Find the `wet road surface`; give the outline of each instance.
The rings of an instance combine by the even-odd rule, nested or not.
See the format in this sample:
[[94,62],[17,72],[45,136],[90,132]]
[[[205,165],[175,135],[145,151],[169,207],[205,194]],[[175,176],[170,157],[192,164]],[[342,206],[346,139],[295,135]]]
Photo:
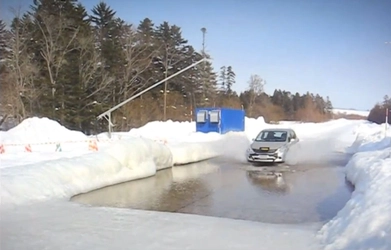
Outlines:
[[72,197],[71,201],[94,206],[103,206],[185,213],[257,221],[269,223],[283,223],[288,224],[326,221],[334,217],[350,197],[353,188],[346,182],[343,167],[347,160],[345,156],[337,156],[331,162],[320,164],[308,164],[299,166],[285,167],[266,167],[280,173],[282,177],[270,176],[266,177],[260,171],[261,167],[254,167],[248,164],[233,162],[217,158],[212,160],[173,168],[160,171],[153,177],[129,182],[107,187]]

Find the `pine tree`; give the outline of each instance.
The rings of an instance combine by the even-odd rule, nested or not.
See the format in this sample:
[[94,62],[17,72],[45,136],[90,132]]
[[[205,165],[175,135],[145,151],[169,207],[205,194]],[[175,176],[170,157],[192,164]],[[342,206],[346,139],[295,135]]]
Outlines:
[[[204,61],[201,65],[199,69],[200,71],[200,80],[199,78],[201,89],[201,94],[199,97],[199,105],[204,107],[207,106],[211,106],[211,105],[215,106],[217,89],[217,76],[210,61]],[[210,59],[209,55],[205,53],[203,53],[203,57]]]
[[124,63],[124,59],[122,55],[122,48],[120,43],[121,29],[124,24],[122,20],[116,17],[116,12],[104,2],[99,2],[92,10],[92,14],[89,18],[95,30],[97,38],[97,47],[100,56],[99,61],[100,66],[96,76],[97,84],[95,96],[102,100],[100,101],[105,104],[107,108],[114,106],[119,102],[119,93],[122,83],[117,79],[120,74],[121,68]]
[[154,24],[151,19],[147,18],[143,19],[138,26],[137,31],[139,35],[139,40],[144,43],[148,44],[151,46],[155,45],[156,40],[155,42]]
[[232,67],[233,66],[228,66],[226,74],[226,93],[229,95],[233,94],[232,93],[232,87],[235,83],[236,81],[235,79],[236,75],[233,70]]
[[[186,46],[188,41],[182,38],[182,33],[180,27],[174,25],[170,26],[168,22],[164,22],[156,29],[156,38],[160,40],[161,53],[158,55],[159,61],[157,61],[155,65],[158,65],[163,76],[161,77],[164,79],[181,69],[177,66],[179,66],[181,61],[185,58]],[[169,85],[169,81],[165,81],[164,85],[163,94],[164,101],[163,106],[163,120],[167,120],[167,94],[171,87]],[[172,87],[178,89],[178,87],[181,83],[176,81],[177,79],[170,80]]]
[[9,48],[7,44],[7,42],[9,39],[9,33],[6,29],[6,25],[3,20],[0,20],[0,62],[6,59]]
[[218,83],[219,83],[218,91],[224,93],[226,92],[227,78],[227,71],[226,66],[222,66],[220,69],[219,79]]

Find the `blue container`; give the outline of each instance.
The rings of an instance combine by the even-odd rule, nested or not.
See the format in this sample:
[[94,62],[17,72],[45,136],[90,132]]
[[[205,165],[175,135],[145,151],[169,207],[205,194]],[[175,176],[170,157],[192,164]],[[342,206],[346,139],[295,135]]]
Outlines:
[[224,134],[231,131],[238,132],[244,131],[245,127],[245,114],[244,110],[239,109],[223,108],[197,108],[195,112],[196,130],[198,132],[208,133],[211,132],[216,132],[222,134]]

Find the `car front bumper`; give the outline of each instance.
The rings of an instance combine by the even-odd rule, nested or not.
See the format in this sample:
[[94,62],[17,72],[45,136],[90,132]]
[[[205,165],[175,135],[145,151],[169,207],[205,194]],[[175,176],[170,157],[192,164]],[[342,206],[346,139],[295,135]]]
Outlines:
[[247,151],[247,160],[250,162],[270,163],[281,163],[284,161],[283,158],[283,153],[258,153],[251,151]]
[[246,158],[250,162],[270,163],[281,163],[283,162],[282,158],[274,157],[275,156],[263,155],[252,155]]

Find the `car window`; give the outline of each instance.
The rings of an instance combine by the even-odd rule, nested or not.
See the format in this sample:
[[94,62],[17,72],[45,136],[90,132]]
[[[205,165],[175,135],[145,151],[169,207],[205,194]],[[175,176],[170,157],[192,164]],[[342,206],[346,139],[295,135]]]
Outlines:
[[262,131],[257,137],[255,140],[255,141],[264,142],[282,142],[286,141],[288,134],[288,132],[284,131]]

